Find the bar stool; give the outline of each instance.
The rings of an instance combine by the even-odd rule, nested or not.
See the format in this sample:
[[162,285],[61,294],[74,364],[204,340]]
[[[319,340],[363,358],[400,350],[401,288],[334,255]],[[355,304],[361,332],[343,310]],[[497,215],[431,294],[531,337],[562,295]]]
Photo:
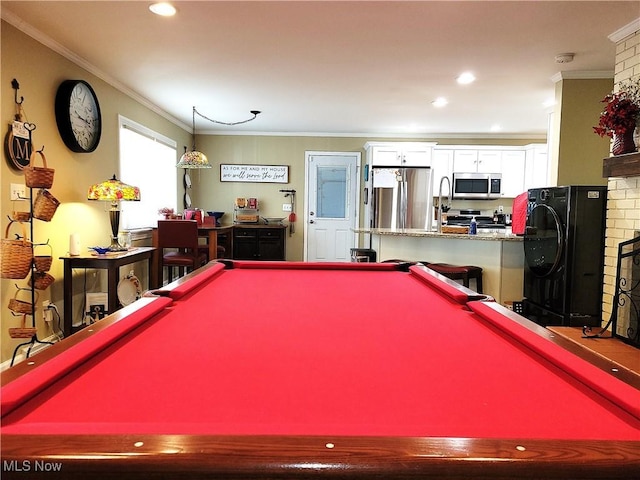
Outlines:
[[469,288],[471,279],[475,280],[477,293],[483,293],[482,274],[482,268],[477,266],[461,266],[442,263],[430,263],[422,260],[420,263],[446,277],[453,280],[462,280],[465,287]]
[[375,250],[362,248],[350,248],[351,258],[351,262],[376,262],[377,255]]
[[[179,276],[183,276],[185,270],[190,271],[199,267],[205,264],[207,260],[206,255],[199,251],[197,222],[193,220],[158,220],[158,246],[161,257],[161,267],[168,267],[168,273],[169,281],[173,281],[173,267],[178,267],[179,272]],[[165,252],[165,249],[170,249],[170,251]]]

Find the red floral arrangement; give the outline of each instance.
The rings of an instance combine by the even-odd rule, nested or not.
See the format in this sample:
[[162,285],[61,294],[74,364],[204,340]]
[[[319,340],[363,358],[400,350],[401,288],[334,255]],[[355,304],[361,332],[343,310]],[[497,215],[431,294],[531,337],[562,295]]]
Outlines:
[[601,102],[606,104],[604,111],[601,113],[598,126],[593,127],[594,131],[602,137],[607,136],[612,138],[614,134],[621,135],[635,128],[637,118],[640,114],[640,107],[625,91],[618,93],[612,93],[607,95]]

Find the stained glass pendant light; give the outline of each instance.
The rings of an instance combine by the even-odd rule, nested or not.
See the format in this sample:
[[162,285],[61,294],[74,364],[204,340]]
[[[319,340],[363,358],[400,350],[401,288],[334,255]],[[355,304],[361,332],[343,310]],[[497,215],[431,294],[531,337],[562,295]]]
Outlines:
[[212,168],[205,154],[196,150],[195,139],[195,119],[196,109],[194,105],[192,113],[192,136],[193,142],[191,151],[186,151],[181,157],[176,167],[181,168],[189,169]]
[[237,125],[249,122],[255,119],[261,112],[256,110],[250,112],[253,116],[248,119],[236,122],[224,122],[212,119],[204,115],[197,111],[195,106],[192,107],[192,131],[193,143],[191,151],[186,151],[181,157],[176,167],[188,169],[212,168],[205,154],[196,150],[195,141],[195,115],[197,114],[201,117],[213,123],[230,126]]

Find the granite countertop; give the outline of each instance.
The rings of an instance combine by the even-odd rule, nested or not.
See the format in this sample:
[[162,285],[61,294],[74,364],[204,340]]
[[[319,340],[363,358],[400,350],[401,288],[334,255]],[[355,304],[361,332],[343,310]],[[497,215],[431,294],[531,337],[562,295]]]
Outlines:
[[523,241],[523,237],[508,232],[500,233],[479,233],[475,235],[448,233],[439,233],[435,231],[430,231],[418,229],[402,229],[380,228],[356,228],[352,230],[356,233],[380,235],[393,236],[406,236],[432,238],[445,238],[478,241],[512,241],[519,242]]

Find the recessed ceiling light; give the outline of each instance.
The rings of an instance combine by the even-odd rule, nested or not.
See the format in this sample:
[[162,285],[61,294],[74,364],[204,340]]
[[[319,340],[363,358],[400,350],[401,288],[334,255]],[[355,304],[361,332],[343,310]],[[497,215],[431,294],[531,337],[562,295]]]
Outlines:
[[162,16],[171,16],[175,15],[176,11],[174,6],[167,2],[158,2],[160,3],[155,3],[149,6],[149,10],[155,14]]
[[475,81],[476,77],[470,72],[465,72],[458,76],[456,80],[460,84],[469,84]]
[[448,100],[444,97],[439,97],[437,98],[431,102],[434,107],[436,107],[440,108],[445,106],[448,104]]
[[490,129],[491,132],[498,132],[502,130],[501,126],[497,124],[495,124],[491,126]]

